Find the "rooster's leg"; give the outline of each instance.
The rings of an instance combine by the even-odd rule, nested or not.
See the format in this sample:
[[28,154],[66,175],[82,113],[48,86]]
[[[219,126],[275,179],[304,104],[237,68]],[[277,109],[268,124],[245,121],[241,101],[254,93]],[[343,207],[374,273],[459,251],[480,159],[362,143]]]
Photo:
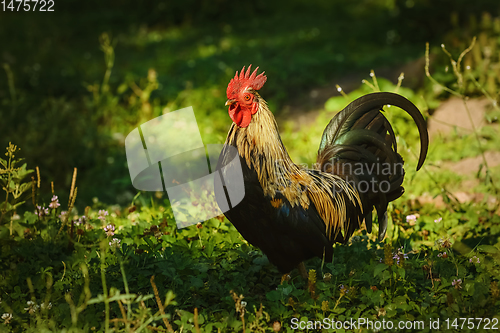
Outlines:
[[308,280],[308,273],[305,266],[304,262],[301,262],[297,267],[302,277],[306,280]]

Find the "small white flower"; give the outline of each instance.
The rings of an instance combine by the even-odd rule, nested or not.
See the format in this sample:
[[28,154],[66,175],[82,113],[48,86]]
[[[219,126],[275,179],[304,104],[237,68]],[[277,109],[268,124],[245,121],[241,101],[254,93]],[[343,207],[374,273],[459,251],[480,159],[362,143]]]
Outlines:
[[411,222],[416,222],[417,218],[418,217],[414,214],[406,216],[406,222],[410,223]]
[[113,238],[112,241],[109,242],[109,246],[112,247],[116,248],[119,247],[121,240],[116,238]]
[[60,205],[58,198],[58,196],[54,195],[53,196],[51,200],[51,204],[50,202],[49,206],[51,209],[55,209],[59,207]]
[[462,288],[461,283],[462,285],[462,280],[460,279],[454,279],[452,283],[452,287],[453,285],[456,289],[460,289]]
[[480,263],[480,259],[476,256],[474,256],[468,260],[470,261],[468,262],[478,264]]
[[50,309],[52,308],[52,304],[50,301],[47,306],[46,306],[44,302],[41,304],[41,308],[44,309]]
[[86,223],[87,219],[88,218],[84,215],[82,216],[76,221],[75,222],[76,225],[80,225]]
[[28,312],[32,315],[36,313],[40,308],[40,305],[37,305],[35,302],[31,301],[27,301],[27,302],[28,307],[23,309]]
[[37,213],[39,217],[41,217],[49,215],[49,209],[44,207],[38,206],[37,205],[37,210],[39,210],[35,213]]
[[3,315],[2,313],[1,319],[4,320],[4,324],[9,324],[13,317],[14,316],[10,313],[4,313]]
[[108,237],[112,236],[114,235],[115,227],[114,225],[110,224],[106,226],[103,229]]
[[109,214],[106,210],[99,210],[98,215],[98,217],[97,218],[104,222],[106,218]]

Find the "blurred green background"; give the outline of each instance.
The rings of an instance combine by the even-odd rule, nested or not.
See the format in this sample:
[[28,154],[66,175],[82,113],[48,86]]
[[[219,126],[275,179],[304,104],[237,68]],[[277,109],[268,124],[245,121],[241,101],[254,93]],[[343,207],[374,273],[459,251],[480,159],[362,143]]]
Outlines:
[[[21,147],[20,156],[25,157],[29,167],[39,166],[45,194],[49,194],[50,182],[54,181],[56,193],[68,193],[74,166],[78,168],[78,206],[86,206],[95,196],[102,202],[124,204],[129,203],[135,192],[131,186],[125,157],[124,138],[136,126],[163,113],[193,105],[205,143],[223,143],[231,122],[224,106],[226,86],[232,76],[244,65],[252,64],[266,71],[269,80],[261,92],[278,117],[286,107],[307,97],[312,89],[327,86],[344,77],[378,68],[402,66],[423,56],[426,41],[435,46],[445,42],[458,52],[481,28],[481,18],[485,12],[496,18],[500,13],[500,2],[496,0],[469,1],[461,0],[364,0],[342,1],[305,0],[236,2],[227,0],[155,1],[56,1],[53,12],[22,12],[0,11],[0,135],[0,148],[11,142]],[[416,80],[412,89],[419,89],[422,83]],[[309,149],[315,153],[319,141]],[[287,145],[293,156],[293,146]]]

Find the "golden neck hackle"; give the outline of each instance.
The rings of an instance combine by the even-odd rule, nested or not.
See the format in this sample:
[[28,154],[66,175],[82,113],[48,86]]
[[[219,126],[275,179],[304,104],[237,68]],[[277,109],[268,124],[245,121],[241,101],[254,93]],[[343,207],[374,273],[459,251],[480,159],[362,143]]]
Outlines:
[[[255,93],[259,107],[258,111],[252,116],[252,120],[248,127],[239,127],[233,123],[229,131],[226,144],[235,146],[249,168],[255,171],[264,194],[271,198],[271,204],[278,209],[283,203],[278,194],[282,195],[289,203],[292,208],[299,205],[307,210],[312,202],[325,223],[329,235],[337,234],[349,227],[350,221],[346,215],[346,199],[361,206],[361,201],[356,190],[338,176],[333,174],[319,172],[315,170],[303,169],[294,164],[281,140],[276,121],[267,104],[259,95]],[[340,188],[342,192],[334,192],[333,188]],[[345,193],[347,197],[343,197],[340,193]]]

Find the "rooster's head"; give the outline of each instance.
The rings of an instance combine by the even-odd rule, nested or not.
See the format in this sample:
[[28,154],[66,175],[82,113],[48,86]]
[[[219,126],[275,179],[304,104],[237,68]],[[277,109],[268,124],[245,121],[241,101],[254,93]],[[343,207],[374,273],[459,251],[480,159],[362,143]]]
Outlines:
[[264,73],[257,75],[258,67],[250,74],[251,70],[251,64],[245,73],[245,65],[238,76],[238,71],[230,82],[227,88],[227,97],[226,106],[230,106],[228,112],[234,123],[240,127],[247,127],[250,123],[253,114],[255,114],[258,110],[259,104],[258,96],[255,92],[262,88],[267,79]]

